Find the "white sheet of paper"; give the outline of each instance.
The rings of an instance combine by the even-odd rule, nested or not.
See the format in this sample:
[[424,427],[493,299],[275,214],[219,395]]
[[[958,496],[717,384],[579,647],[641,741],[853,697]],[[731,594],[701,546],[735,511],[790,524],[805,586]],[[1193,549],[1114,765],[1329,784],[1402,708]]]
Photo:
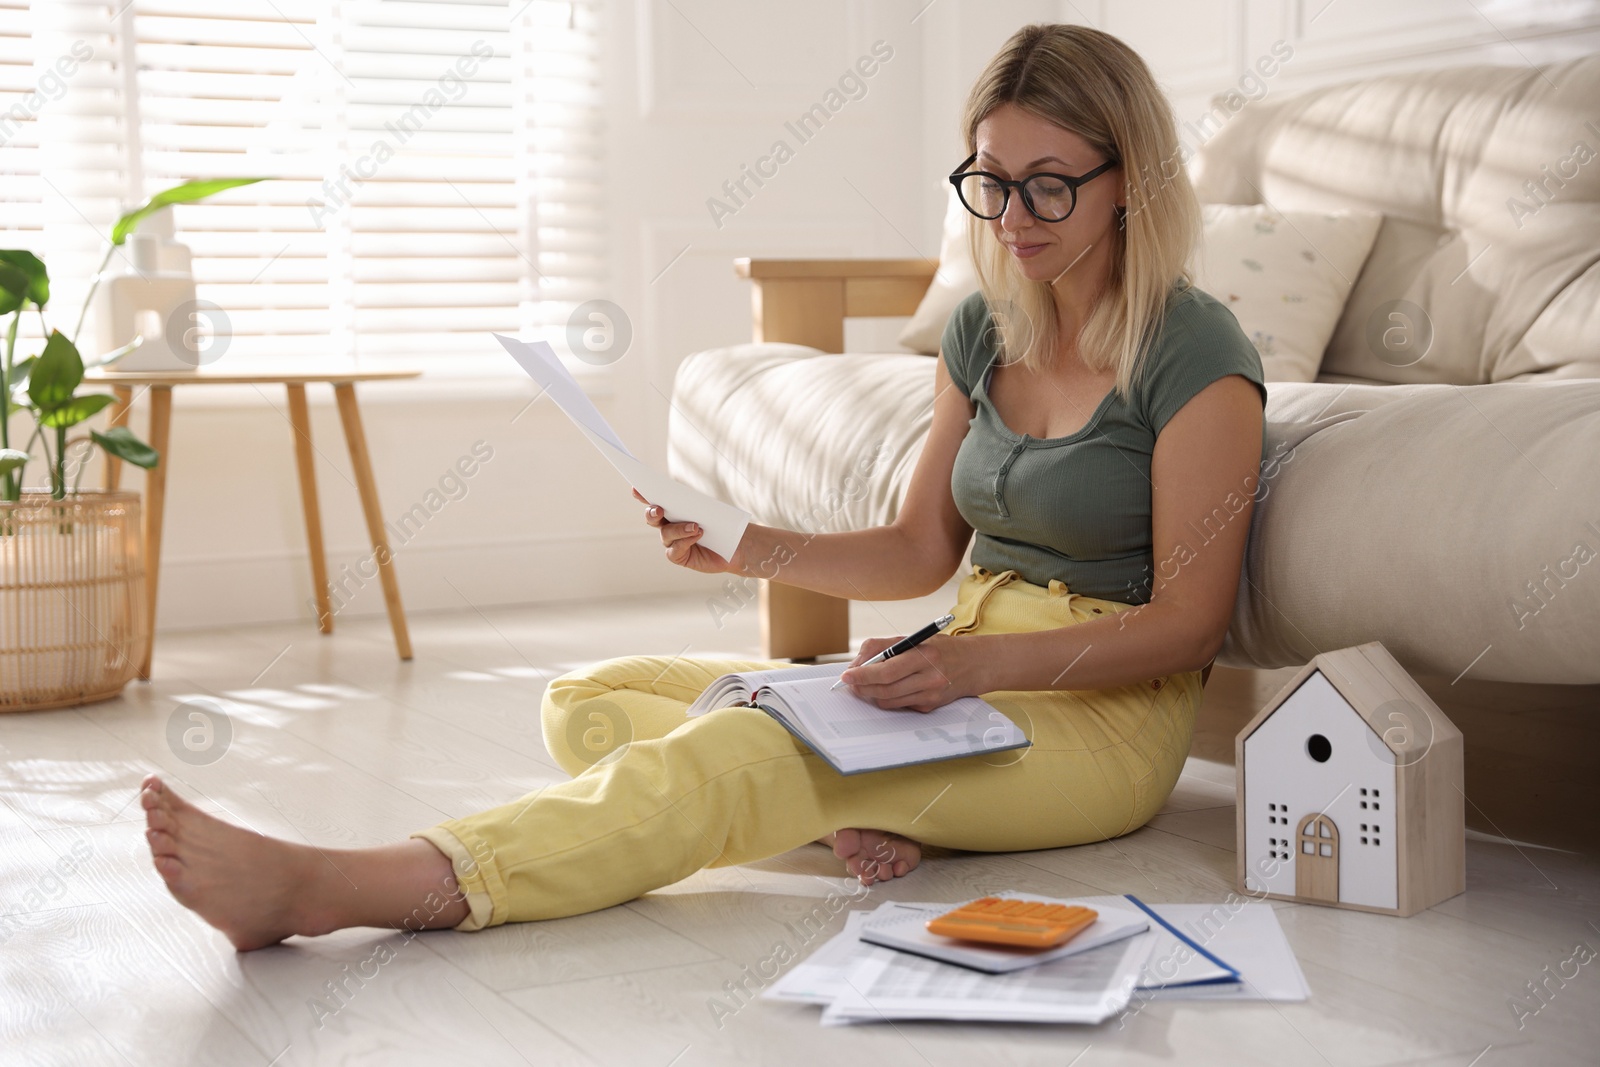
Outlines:
[[820,1021],[824,1027],[893,1019],[935,1019],[1073,1023],[1097,1023],[1127,1006],[1153,943],[1145,933],[1113,942],[1088,951],[1004,975],[990,975],[887,949],[863,959],[846,975],[846,989],[828,1005]]
[[[1140,999],[1250,1000],[1299,1001],[1309,998],[1309,987],[1270,904],[1206,904],[1152,904],[1148,905],[1175,927],[1241,972],[1242,983],[1161,987],[1153,969],[1160,947],[1177,940],[1157,927],[1132,939],[1151,945],[1135,996]],[[859,940],[860,930],[868,921],[897,922],[910,909],[921,909],[932,915],[948,910],[949,904],[890,902],[873,911],[848,911],[845,929],[795,965],[760,995],[765,999],[825,1006],[853,992],[847,979],[860,963],[875,956],[889,961],[897,954]],[[1210,968],[1202,956],[1195,965],[1184,964],[1177,980],[1195,980]],[[841,1011],[831,1022],[838,1024],[871,1019]],[[1125,897],[1108,896],[1083,900],[1122,906]]]
[[531,378],[540,384],[561,409],[579,426],[599,436],[614,448],[631,457],[631,453],[561,362],[547,342],[525,342],[498,334],[493,335]]
[[846,924],[843,930],[796,964],[760,994],[761,999],[816,1004],[825,1006],[848,987],[846,980],[848,973],[863,956],[872,952],[888,952],[892,950],[876,948],[859,940],[859,930],[872,913],[862,910],[846,912]]
[[1242,973],[1239,985],[1197,985],[1156,989],[1149,994],[1161,999],[1304,1001],[1310,997],[1309,986],[1270,904],[1255,902],[1243,904],[1150,904],[1162,917]]
[[546,342],[525,342],[498,334],[493,335],[533,380],[543,386],[553,400],[603,456],[650,502],[661,507],[668,522],[696,521],[704,531],[699,542],[725,559],[730,559],[752,518],[747,512],[689,487],[639,461],[621,440]]
[[[1221,967],[1194,949],[1158,922],[1152,922],[1147,936],[1155,943],[1139,982],[1139,990],[1174,988],[1208,982],[1224,990],[1235,990],[1238,986],[1227,967]],[[1128,896],[1106,896],[1078,898],[1078,902],[1094,908],[1117,908],[1138,907]],[[1231,967],[1232,963],[1211,947],[1203,944],[1196,932],[1179,927],[1180,931]],[[1163,920],[1178,928],[1178,923],[1166,915],[1167,909],[1184,905],[1146,905]]]

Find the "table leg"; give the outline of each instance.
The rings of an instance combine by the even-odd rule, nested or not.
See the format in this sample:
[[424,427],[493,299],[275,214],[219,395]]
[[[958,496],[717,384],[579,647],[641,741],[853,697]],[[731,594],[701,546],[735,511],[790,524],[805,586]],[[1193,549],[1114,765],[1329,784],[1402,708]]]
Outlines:
[[[127,425],[132,399],[132,386],[116,385],[112,388],[117,401],[110,407],[108,429]],[[105,464],[104,473],[104,482],[106,491],[116,491],[120,484],[121,460],[102,449]]]
[[334,383],[334,391],[371,540],[397,649],[401,660],[412,660],[412,651],[390,549],[387,543],[382,514],[360,417],[353,382]]
[[159,463],[146,474],[144,510],[144,535],[148,640],[139,670],[139,678],[146,681],[150,677],[154,643],[166,482],[171,459],[169,450],[172,392],[171,385],[155,385],[150,388],[151,403],[149,444],[159,455]]
[[294,435],[295,452],[315,595],[319,630],[325,634],[333,632],[333,614],[331,606],[314,466],[314,456],[305,385],[286,382],[290,420]]

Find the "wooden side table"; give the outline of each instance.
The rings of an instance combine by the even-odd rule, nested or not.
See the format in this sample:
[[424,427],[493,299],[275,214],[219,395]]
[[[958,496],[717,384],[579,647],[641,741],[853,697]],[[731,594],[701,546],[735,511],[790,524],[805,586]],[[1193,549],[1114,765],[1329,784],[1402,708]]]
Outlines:
[[[169,444],[173,388],[182,385],[283,385],[286,389],[317,605],[319,630],[332,633],[333,619],[314,469],[314,456],[306,395],[307,384],[326,383],[333,387],[399,657],[410,661],[412,650],[355,392],[356,382],[418,378],[420,370],[289,370],[265,367],[259,371],[204,368],[182,372],[121,372],[95,369],[85,373],[85,383],[109,385],[118,399],[111,409],[111,426],[126,425],[136,387],[148,387],[152,399],[148,443],[161,455],[161,461],[147,476],[143,514],[150,644],[139,667],[139,678],[149,679],[153,649],[166,485],[170,465]],[[106,456],[106,487],[116,489],[120,479],[121,460]]]

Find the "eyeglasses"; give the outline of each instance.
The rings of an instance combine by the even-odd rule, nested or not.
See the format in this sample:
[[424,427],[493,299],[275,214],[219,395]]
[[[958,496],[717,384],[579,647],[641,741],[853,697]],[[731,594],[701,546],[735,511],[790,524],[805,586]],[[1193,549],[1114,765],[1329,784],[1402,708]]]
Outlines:
[[1000,218],[1006,212],[1012,188],[1020,189],[1025,207],[1034,217],[1046,222],[1063,222],[1075,208],[1077,188],[1117,165],[1117,160],[1109,160],[1085,174],[1077,177],[1051,173],[1037,173],[1019,181],[1007,180],[986,172],[965,170],[978,159],[976,152],[948,176],[964,206],[977,217],[988,220]]

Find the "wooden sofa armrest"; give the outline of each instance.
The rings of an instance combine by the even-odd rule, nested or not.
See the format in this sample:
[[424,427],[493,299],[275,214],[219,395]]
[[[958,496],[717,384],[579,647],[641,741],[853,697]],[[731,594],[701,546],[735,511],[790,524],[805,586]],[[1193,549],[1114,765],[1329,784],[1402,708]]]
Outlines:
[[[844,351],[844,321],[847,317],[902,316],[914,313],[938,268],[937,259],[777,259],[741,258],[734,261],[737,275],[752,280],[753,341],[801,344],[834,354]],[[809,658],[849,650],[849,601],[762,579],[759,598],[763,655],[769,658]]]
[[735,273],[752,281],[753,341],[797,343],[832,353],[844,351],[844,320],[849,317],[904,316],[914,313],[939,267],[937,259],[772,259],[736,258]]

